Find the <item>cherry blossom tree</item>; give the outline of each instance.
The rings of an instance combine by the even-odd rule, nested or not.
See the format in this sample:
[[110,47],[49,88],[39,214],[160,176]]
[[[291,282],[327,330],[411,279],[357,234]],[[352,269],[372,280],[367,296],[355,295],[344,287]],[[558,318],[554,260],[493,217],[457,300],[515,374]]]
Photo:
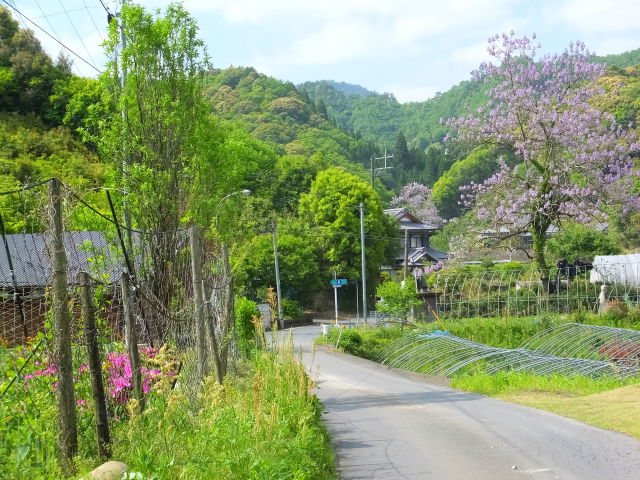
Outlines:
[[390,202],[391,206],[396,207],[405,207],[414,215],[422,221],[428,223],[439,225],[442,223],[442,219],[439,215],[437,209],[432,200],[432,192],[430,188],[421,184],[414,182],[402,187],[399,195],[393,198]]
[[497,63],[484,63],[475,75],[488,86],[488,103],[466,118],[450,119],[448,125],[457,129],[457,139],[478,144],[493,144],[512,148],[519,160],[514,168],[501,161],[498,172],[480,184],[472,184],[465,187],[464,202],[475,207],[478,216],[497,228],[506,226],[511,234],[529,231],[533,239],[533,255],[543,281],[549,288],[545,248],[548,229],[552,224],[559,226],[568,219],[584,223],[603,220],[610,213],[639,208],[640,200],[633,190],[633,179],[638,176],[632,161],[640,146],[626,127],[616,123],[612,115],[595,109],[592,105],[594,98],[602,93],[593,82],[603,75],[605,66],[588,61],[592,55],[581,42],[573,43],[562,54],[546,55],[536,58],[540,45],[534,45],[535,36],[518,38],[512,33],[490,38],[488,52]]

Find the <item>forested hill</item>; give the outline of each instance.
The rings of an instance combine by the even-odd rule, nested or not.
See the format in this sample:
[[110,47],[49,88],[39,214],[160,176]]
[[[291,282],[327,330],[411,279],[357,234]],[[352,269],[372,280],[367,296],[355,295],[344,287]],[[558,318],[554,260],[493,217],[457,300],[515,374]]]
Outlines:
[[350,166],[355,163],[365,164],[373,153],[377,153],[376,147],[372,141],[356,138],[346,133],[331,121],[326,109],[321,102],[317,104],[311,101],[306,93],[300,92],[291,82],[284,82],[267,76],[250,67],[233,67],[225,69],[212,71],[208,81],[207,93],[211,101],[213,112],[218,117],[242,124],[243,128],[255,138],[271,143],[281,155],[301,155],[307,157],[320,153],[329,164]]
[[[372,93],[364,87],[326,80],[314,82],[306,82],[297,86],[301,91],[307,92],[311,100],[316,103],[323,102],[330,116],[344,129],[359,133],[364,137],[374,140],[382,146],[393,147],[398,132],[402,132],[410,145],[422,150],[430,144],[441,140],[447,131],[440,123],[440,119],[462,116],[466,114],[467,108],[474,109],[485,102],[484,93],[479,83],[468,80],[464,81],[426,101],[401,104],[389,93]],[[622,68],[633,66],[640,63],[640,48],[615,55],[595,57],[595,61]]]

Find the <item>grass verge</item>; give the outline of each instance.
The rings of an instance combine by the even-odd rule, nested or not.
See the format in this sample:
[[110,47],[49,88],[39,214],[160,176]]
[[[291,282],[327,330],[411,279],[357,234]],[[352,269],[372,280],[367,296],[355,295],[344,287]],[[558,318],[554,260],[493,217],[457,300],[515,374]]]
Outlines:
[[631,379],[604,378],[594,379],[582,376],[539,376],[527,373],[517,372],[508,374],[501,372],[491,375],[481,372],[471,374],[461,375],[453,379],[451,387],[499,398],[503,400],[545,410],[599,427],[624,433],[640,439],[640,403],[637,399],[640,393],[640,385],[637,378]]
[[[222,386],[209,379],[199,395],[191,397],[178,390],[165,397],[158,397],[142,415],[136,416],[114,434],[114,458],[127,464],[138,479],[251,479],[272,480],[335,479],[333,455],[327,434],[320,420],[321,406],[312,392],[312,383],[290,349],[284,348],[277,353],[257,352],[252,361],[240,366],[235,374],[229,375]],[[87,470],[94,466],[85,465]]]

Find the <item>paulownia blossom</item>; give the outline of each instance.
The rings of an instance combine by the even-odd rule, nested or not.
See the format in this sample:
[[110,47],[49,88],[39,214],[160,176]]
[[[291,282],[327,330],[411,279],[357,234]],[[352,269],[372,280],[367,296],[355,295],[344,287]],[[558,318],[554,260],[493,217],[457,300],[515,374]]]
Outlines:
[[405,207],[413,214],[422,221],[430,224],[439,225],[442,223],[442,219],[439,215],[436,207],[431,198],[432,192],[430,188],[424,185],[414,182],[402,187],[399,195],[393,198],[390,202],[391,206],[398,207]]
[[602,92],[593,82],[604,74],[605,65],[590,62],[591,54],[581,42],[572,43],[564,53],[535,58],[540,45],[535,46],[528,37],[518,38],[512,33],[490,38],[488,52],[497,62],[481,65],[477,79],[487,83],[488,103],[466,118],[451,119],[446,123],[457,130],[459,139],[477,144],[488,143],[504,146],[513,150],[518,160],[517,166],[511,167],[501,160],[499,171],[482,183],[464,187],[463,201],[468,205],[475,205],[478,216],[496,227],[506,227],[512,234],[529,231],[534,239],[534,257],[540,270],[546,269],[544,250],[547,231],[552,224],[561,225],[566,218],[585,223],[602,220],[610,211],[626,211],[640,207],[640,199],[633,191],[633,179],[638,176],[631,158],[640,148],[627,126],[617,124],[612,115],[598,110],[591,105],[591,100]]

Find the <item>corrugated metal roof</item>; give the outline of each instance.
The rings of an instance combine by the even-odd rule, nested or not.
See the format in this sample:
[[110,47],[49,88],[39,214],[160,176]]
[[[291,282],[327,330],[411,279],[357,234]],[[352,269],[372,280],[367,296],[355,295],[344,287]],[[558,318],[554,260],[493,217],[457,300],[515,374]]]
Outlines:
[[[50,285],[52,277],[51,259],[46,242],[46,234],[12,234],[6,236],[10,256],[13,264],[16,283],[20,287],[43,287]],[[68,277],[69,283],[74,283],[78,272],[85,271],[91,273],[93,260],[100,255],[101,273],[108,274],[108,282],[117,282],[120,278],[122,267],[119,261],[115,259],[104,236],[101,232],[65,232],[63,238],[68,264]],[[14,284],[11,275],[4,243],[0,238],[0,288],[12,288]]]

